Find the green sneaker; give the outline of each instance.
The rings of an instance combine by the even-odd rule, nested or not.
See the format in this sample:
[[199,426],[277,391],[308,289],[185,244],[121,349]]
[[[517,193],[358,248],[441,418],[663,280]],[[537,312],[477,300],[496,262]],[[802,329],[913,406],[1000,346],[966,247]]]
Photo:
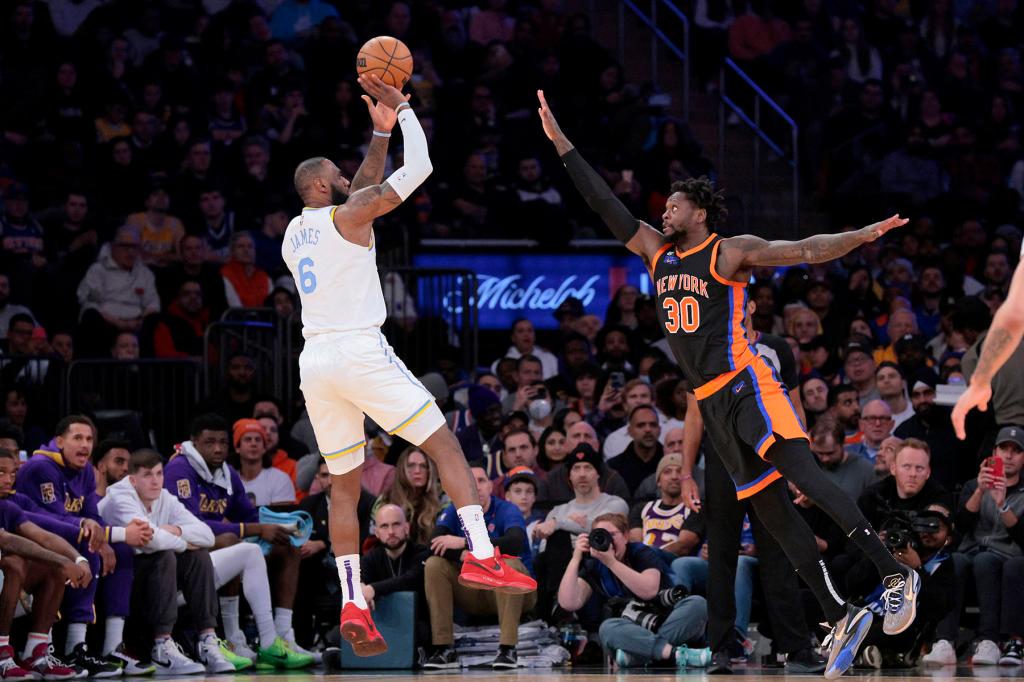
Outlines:
[[247,669],[253,666],[253,661],[246,657],[236,654],[224,640],[219,640],[219,649],[222,656],[230,663],[234,666],[235,671],[239,671]]
[[261,669],[260,664],[270,665],[279,669],[297,669],[307,667],[313,664],[314,660],[312,656],[294,652],[281,637],[277,637],[271,646],[259,648],[256,669]]

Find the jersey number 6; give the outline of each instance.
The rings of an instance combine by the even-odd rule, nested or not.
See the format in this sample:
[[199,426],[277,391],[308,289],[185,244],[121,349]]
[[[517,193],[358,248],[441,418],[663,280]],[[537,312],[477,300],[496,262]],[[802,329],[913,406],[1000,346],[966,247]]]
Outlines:
[[302,291],[307,294],[313,293],[317,286],[317,281],[315,275],[311,269],[314,264],[313,260],[308,257],[304,257],[298,263],[299,278]]
[[691,295],[678,300],[670,298],[664,299],[663,303],[668,319],[665,325],[668,333],[677,333],[680,329],[688,334],[696,331],[700,324],[700,311],[698,301]]

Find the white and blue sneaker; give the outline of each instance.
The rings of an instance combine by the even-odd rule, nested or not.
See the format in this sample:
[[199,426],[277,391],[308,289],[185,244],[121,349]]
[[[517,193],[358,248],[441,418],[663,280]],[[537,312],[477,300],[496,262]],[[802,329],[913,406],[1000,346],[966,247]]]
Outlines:
[[847,604],[847,613],[834,627],[822,643],[822,648],[830,650],[824,674],[825,679],[834,679],[839,677],[852,666],[857,655],[859,648],[869,631],[874,616],[867,608],[857,607],[851,604]]
[[642,662],[622,649],[620,649],[615,651],[614,659],[616,667],[620,669],[639,667],[643,667]]
[[894,635],[904,632],[913,622],[916,616],[916,601],[920,588],[920,578],[917,572],[908,568],[909,575],[897,574],[886,576],[883,580],[884,591],[882,597],[886,609],[883,623],[883,632],[888,635]]

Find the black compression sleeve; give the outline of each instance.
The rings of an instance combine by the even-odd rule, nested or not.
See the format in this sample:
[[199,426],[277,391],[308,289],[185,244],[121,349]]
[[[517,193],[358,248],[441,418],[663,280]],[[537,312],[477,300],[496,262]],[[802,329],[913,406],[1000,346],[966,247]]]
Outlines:
[[608,185],[581,156],[577,149],[574,148],[560,157],[574,183],[592,210],[598,213],[615,237],[625,244],[629,242],[639,229],[639,222],[613,193]]

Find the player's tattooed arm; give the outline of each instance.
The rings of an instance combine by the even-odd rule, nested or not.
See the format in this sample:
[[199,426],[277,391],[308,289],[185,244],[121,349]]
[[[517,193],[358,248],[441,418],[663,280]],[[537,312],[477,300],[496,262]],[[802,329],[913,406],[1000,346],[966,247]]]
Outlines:
[[387,157],[388,145],[388,138],[374,135],[371,139],[366,156],[352,179],[349,192],[354,193],[372,185],[379,184],[382,180]]
[[345,204],[339,206],[334,216],[335,224],[338,230],[361,226],[369,226],[374,219],[391,211],[402,203],[402,199],[388,183],[384,183],[371,185],[351,194]]
[[906,224],[907,220],[896,215],[885,220],[850,232],[817,235],[796,241],[768,241],[752,235],[745,235],[724,240],[722,255],[731,268],[719,268],[723,275],[759,266],[781,266],[803,264],[825,263],[845,255],[863,244],[876,240],[892,229]]

